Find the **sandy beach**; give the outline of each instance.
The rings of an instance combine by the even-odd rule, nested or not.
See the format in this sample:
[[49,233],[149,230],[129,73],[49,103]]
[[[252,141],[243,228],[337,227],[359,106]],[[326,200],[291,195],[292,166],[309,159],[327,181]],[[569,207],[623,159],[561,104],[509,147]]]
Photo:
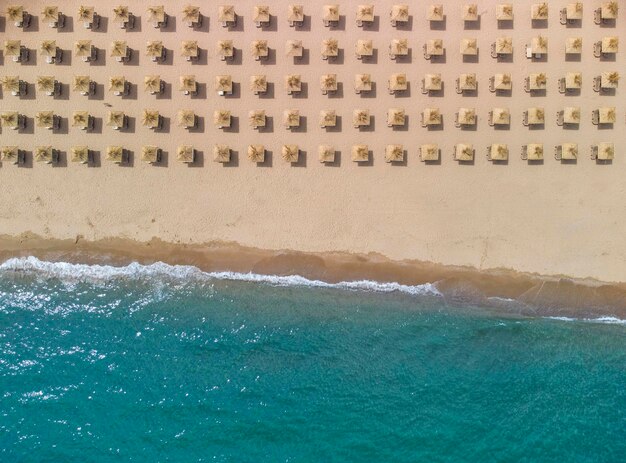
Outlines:
[[[559,24],[559,11],[567,2],[551,2],[548,23],[532,24],[529,0],[516,2],[514,23],[499,28],[494,16],[496,1],[479,1],[480,24],[465,28],[459,2],[442,0],[447,20],[432,26],[426,18],[428,3],[409,1],[411,18],[407,26],[391,27],[388,15],[393,1],[376,2],[376,21],[368,29],[355,26],[356,0],[340,1],[341,19],[337,28],[323,27],[322,4],[305,4],[305,22],[301,28],[289,27],[286,17],[288,1],[271,0],[272,24],[266,29],[257,29],[252,20],[254,0],[236,1],[238,25],[229,31],[217,22],[217,2],[203,7],[204,25],[194,31],[179,21],[184,1],[167,3],[168,26],[157,30],[145,19],[147,2],[133,2],[136,29],[125,31],[112,22],[112,5],[95,7],[102,18],[101,30],[87,30],[75,18],[80,1],[58,2],[67,17],[66,29],[51,29],[38,18],[46,1],[22,2],[34,17],[30,28],[22,31],[3,18],[0,27],[3,39],[18,39],[30,49],[31,61],[22,65],[2,56],[1,76],[16,75],[28,83],[28,94],[20,99],[3,90],[0,102],[3,111],[16,110],[28,117],[28,127],[21,133],[2,127],[0,145],[17,145],[28,153],[25,167],[0,163],[0,257],[34,254],[57,259],[93,253],[198,265],[203,268],[286,273],[291,271],[326,279],[372,278],[387,281],[453,281],[459,266],[487,296],[499,284],[498,296],[518,297],[537,285],[539,275],[551,277],[561,298],[570,293],[572,306],[595,299],[596,305],[624,306],[624,288],[618,284],[573,291],[559,277],[626,283],[625,188],[623,173],[626,163],[623,81],[613,94],[596,94],[591,81],[603,71],[617,71],[626,76],[624,50],[602,59],[593,56],[593,42],[615,35],[626,47],[626,9],[624,4],[615,25],[594,25],[593,11],[601,2],[587,2],[580,27]],[[499,62],[490,56],[490,44],[502,35],[513,38],[513,61]],[[73,55],[74,41],[90,38],[99,50],[99,60],[89,65]],[[556,82],[568,72],[583,72],[581,94],[561,95]],[[549,52],[545,60],[526,59],[524,47],[536,35],[549,38]],[[32,152],[39,145],[51,145],[62,153],[58,167],[32,161]],[[36,112],[52,109],[63,118],[56,133],[32,125]],[[489,92],[488,81],[494,73],[512,73],[513,89],[509,96]],[[48,65],[37,49],[46,39],[54,39],[63,51],[63,63]],[[96,94],[88,98],[70,90],[73,75],[88,74],[97,84]],[[496,130],[487,123],[490,108],[509,107],[512,121],[507,130]],[[464,131],[454,126],[454,114],[462,107],[476,107],[478,125]],[[96,153],[95,167],[69,162],[70,148],[86,144]],[[430,62],[422,57],[422,45],[435,37],[444,39],[445,59]],[[62,94],[55,98],[35,90],[38,75],[53,75],[62,85]],[[523,90],[524,78],[533,71],[547,74],[547,91],[532,95]],[[479,91],[469,96],[455,93],[455,79],[462,73],[476,73]],[[556,125],[556,113],[567,106],[581,107],[580,125],[566,128]],[[615,160],[600,164],[590,158],[590,146],[604,142],[615,143]],[[132,153],[130,164],[122,167],[105,159],[106,147],[119,143]],[[600,106],[615,106],[618,120],[611,126],[595,126],[590,114]],[[532,164],[520,158],[522,144],[544,143],[545,162]],[[126,40],[134,55],[125,65],[108,56],[112,40]],[[426,73],[441,73],[445,90],[431,95],[421,93],[420,82]],[[545,108],[546,124],[534,129],[522,125],[522,112],[531,107]],[[129,129],[120,133],[105,125],[109,110],[123,110],[130,116]],[[464,36],[478,39],[479,56],[476,62],[463,62],[458,46]],[[507,163],[496,164],[485,159],[488,144],[507,143],[511,154]],[[407,37],[411,51],[408,59],[392,61],[387,54],[390,41]],[[95,117],[94,131],[87,133],[71,126],[72,111],[85,110]],[[168,52],[165,63],[152,63],[144,51],[148,40],[162,40]],[[157,109],[164,117],[163,129],[156,133],[140,124],[143,109]],[[580,145],[577,162],[556,161],[553,146],[571,142]],[[420,112],[427,107],[439,107],[444,123],[433,130],[421,127]],[[356,59],[353,45],[361,38],[373,40],[377,53],[369,63]],[[406,73],[411,86],[407,92],[391,96],[386,87],[391,73]],[[474,163],[460,164],[451,155],[456,143],[472,143],[476,150]],[[189,64],[179,54],[183,40],[197,40],[202,51],[199,62]],[[431,165],[419,161],[419,146],[426,143],[439,144],[442,160]],[[214,89],[215,75],[231,74],[235,83],[233,96],[219,97]],[[164,153],[162,164],[154,166],[139,160],[142,145],[157,145]],[[176,117],[180,109],[192,109],[198,116],[198,128],[191,132],[177,126]],[[122,75],[131,83],[129,96],[119,97],[108,91],[109,76]],[[337,60],[323,61],[320,51],[322,39],[338,38],[341,53]],[[306,56],[299,64],[284,55],[285,41],[302,39]],[[389,108],[405,108],[409,121],[400,129],[387,128],[386,117]],[[284,88],[285,75],[299,73],[306,84],[300,96],[289,96]],[[144,76],[154,74],[166,82],[164,95],[155,96],[143,91]],[[272,85],[265,96],[256,96],[249,88],[250,75],[265,74]],[[387,144],[402,144],[407,154],[404,163],[386,164],[384,155]],[[339,127],[329,131],[318,126],[320,111],[334,108],[340,117]],[[193,166],[176,161],[176,147],[183,144],[193,145],[199,154]],[[270,117],[264,132],[249,127],[248,111],[263,108]],[[268,39],[271,52],[268,61],[255,61],[250,52],[251,42]],[[199,85],[196,97],[178,91],[179,75],[195,74]],[[216,51],[217,42],[232,38],[237,52],[233,61],[220,61]],[[213,125],[213,111],[231,109],[234,126],[227,132]],[[371,73],[374,91],[357,95],[352,84],[357,73]],[[565,58],[565,40],[577,36],[584,37],[580,60]],[[341,84],[336,94],[321,95],[320,76],[334,72]],[[351,126],[354,109],[369,109],[374,121],[361,131]],[[283,127],[283,110],[300,109],[301,128],[291,131]],[[267,161],[259,165],[246,159],[249,144],[265,144]],[[213,163],[213,145],[226,144],[232,148],[231,163]],[[300,162],[290,164],[280,158],[283,144],[299,144]],[[351,162],[351,146],[361,143],[369,145],[370,162]],[[318,145],[333,145],[338,152],[335,164],[318,162]],[[480,274],[501,277],[478,284]]]

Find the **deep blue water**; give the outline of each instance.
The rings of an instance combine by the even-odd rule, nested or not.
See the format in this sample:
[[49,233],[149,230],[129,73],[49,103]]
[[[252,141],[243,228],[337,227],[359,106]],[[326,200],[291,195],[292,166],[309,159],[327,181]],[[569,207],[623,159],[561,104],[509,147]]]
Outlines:
[[448,307],[439,296],[428,294],[385,293],[214,279],[196,272],[177,274],[131,268],[119,273],[69,266],[63,270],[42,264],[44,269],[15,273],[14,268],[0,267],[0,462],[117,462],[121,461],[232,462],[615,462],[626,461],[626,325],[516,317],[477,307]]

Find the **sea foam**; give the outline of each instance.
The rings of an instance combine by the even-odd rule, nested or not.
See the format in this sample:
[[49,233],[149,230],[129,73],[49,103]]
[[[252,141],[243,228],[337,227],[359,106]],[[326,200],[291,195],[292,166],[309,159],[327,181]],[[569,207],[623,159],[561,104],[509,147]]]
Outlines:
[[57,278],[61,280],[73,282],[80,281],[102,282],[117,278],[128,279],[141,279],[159,277],[187,281],[227,280],[259,283],[275,286],[288,286],[330,288],[357,291],[365,291],[385,293],[399,292],[412,295],[429,296],[442,296],[435,284],[429,283],[418,285],[405,285],[394,282],[378,282],[369,280],[345,281],[334,283],[308,279],[298,275],[286,276],[231,272],[205,272],[194,266],[172,265],[161,262],[145,265],[134,262],[126,266],[94,265],[43,261],[35,257],[12,258],[0,264],[0,272],[15,272],[39,275],[48,278]]

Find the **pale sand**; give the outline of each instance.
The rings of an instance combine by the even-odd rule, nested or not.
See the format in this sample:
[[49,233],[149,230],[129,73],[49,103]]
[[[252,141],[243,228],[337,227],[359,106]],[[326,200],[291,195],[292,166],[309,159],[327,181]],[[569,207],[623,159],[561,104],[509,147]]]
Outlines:
[[[251,19],[254,1],[236,1],[241,27],[229,32],[217,24],[217,2],[203,9],[211,25],[194,32],[173,18],[165,31],[154,30],[143,18],[145,7],[132,6],[141,28],[124,32],[111,22],[111,6],[96,9],[109,19],[107,32],[89,32],[75,20],[72,33],[54,30],[40,23],[37,31],[19,31],[11,24],[2,24],[2,37],[22,39],[33,55],[43,39],[55,38],[69,59],[75,39],[92,39],[107,59],[90,66],[71,55],[72,64],[48,65],[37,55],[38,65],[18,65],[5,58],[2,74],[16,74],[31,84],[29,96],[21,100],[3,93],[2,110],[18,109],[32,118],[38,110],[53,109],[67,119],[74,110],[88,110],[99,119],[95,134],[69,127],[56,134],[37,128],[21,135],[2,128],[0,145],[17,144],[30,152],[36,145],[51,144],[66,153],[72,145],[86,144],[101,153],[101,167],[93,168],[74,164],[56,168],[36,163],[31,170],[3,163],[0,172],[0,232],[9,236],[28,232],[45,238],[98,240],[117,237],[146,243],[154,237],[170,243],[234,242],[246,247],[314,253],[338,252],[380,255],[395,261],[420,261],[486,269],[505,268],[534,273],[626,282],[624,182],[625,150],[623,89],[614,96],[599,96],[592,90],[591,79],[603,70],[626,71],[623,49],[614,62],[601,62],[591,54],[592,43],[608,35],[617,35],[626,47],[626,9],[623,4],[616,27],[602,28],[593,24],[592,8],[600,2],[586,2],[582,28],[567,28],[558,23],[558,9],[568,2],[552,2],[548,29],[531,28],[529,0],[516,2],[514,29],[497,30],[494,17],[494,1],[479,1],[482,18],[480,30],[463,30],[459,1],[443,1],[447,15],[446,30],[431,30],[425,18],[427,2],[409,1],[413,17],[411,31],[391,28],[387,14],[392,1],[376,2],[379,31],[362,30],[353,24],[357,1],[340,1],[345,28],[332,31],[322,26],[321,4],[305,5],[311,31],[294,30],[286,24],[286,0],[271,0],[274,24],[270,31],[255,29]],[[108,110],[104,102],[135,116],[134,131],[120,134],[101,124]],[[539,34],[549,37],[550,51],[547,63],[532,63],[524,57],[523,45]],[[515,57],[513,63],[498,63],[488,55],[491,42],[504,34],[514,37]],[[64,85],[64,96],[58,99],[35,94],[33,83],[39,74],[54,74]],[[99,97],[91,100],[67,90],[73,75],[86,73],[100,84]],[[545,97],[531,97],[521,89],[524,77],[535,70],[548,73],[548,91]],[[208,64],[191,65],[178,56],[181,40],[196,39],[208,55]],[[559,95],[556,81],[568,71],[583,71],[583,89],[579,97]],[[496,72],[513,72],[514,89],[511,97],[496,96],[487,90],[489,76]],[[590,111],[601,105],[618,107],[618,120],[613,129],[601,130],[591,124]],[[120,143],[135,152],[133,168],[121,167],[104,160],[105,147]],[[425,62],[420,48],[428,38],[442,37],[447,51],[446,64]],[[445,98],[422,95],[418,83],[427,72],[442,72],[445,83]],[[462,131],[453,126],[453,116],[460,106],[477,107],[480,122],[476,131]],[[578,130],[565,130],[554,123],[556,112],[566,106],[581,106],[583,119]],[[142,109],[153,108],[170,118],[167,132],[156,134],[140,125]],[[462,71],[478,73],[479,98],[456,95],[453,82]],[[605,141],[616,143],[616,159],[610,165],[596,165],[589,157],[589,145]],[[487,125],[487,110],[500,105],[512,109],[512,125],[509,131],[496,131]],[[145,41],[162,39],[175,63],[155,65],[144,56]],[[121,99],[102,89],[111,75],[124,74],[135,86],[131,98]],[[391,38],[409,37],[412,54],[410,62],[392,63],[386,50]],[[302,39],[309,52],[309,65],[295,65],[283,55],[286,39]],[[134,62],[122,66],[107,55],[111,40],[124,38],[135,51]],[[444,115],[444,130],[428,131],[419,125],[419,112],[426,106],[438,106]],[[518,157],[522,143],[543,142],[547,150],[544,165],[529,165]],[[237,98],[218,97],[212,89],[215,74],[231,74],[240,85]],[[288,73],[300,73],[309,86],[307,99],[287,97],[282,79]],[[378,51],[377,64],[360,63],[352,51],[357,38],[372,38]],[[319,44],[326,37],[338,37],[344,56],[342,65],[322,61]],[[225,133],[214,127],[211,117],[215,108],[231,109],[238,118],[238,131]],[[577,164],[561,164],[552,157],[554,144],[579,142],[581,153]],[[530,130],[521,124],[521,112],[532,105],[546,108],[546,129]],[[158,144],[167,154],[167,167],[153,167],[138,160],[143,144]],[[194,109],[203,119],[199,133],[189,133],[175,125],[177,109]],[[179,74],[195,73],[205,87],[198,98],[185,97],[177,90]],[[228,65],[215,57],[217,40],[232,37],[243,60]],[[487,144],[506,141],[512,151],[508,165],[495,165],[484,159]],[[260,134],[247,125],[249,109],[265,109],[273,118],[273,131]],[[412,90],[400,98],[387,94],[386,82],[392,72],[407,72]],[[274,85],[273,98],[258,98],[248,88],[249,75],[265,73]],[[277,59],[263,65],[251,59],[250,41],[266,37]],[[479,38],[480,62],[462,64],[458,42],[465,36]],[[189,167],[175,160],[176,145],[192,144],[202,151],[200,167]],[[474,143],[477,150],[475,165],[460,165],[451,159],[453,145],[462,142]],[[321,74],[336,72],[344,87],[340,97],[322,96],[318,88]],[[564,62],[563,44],[569,36],[584,36],[584,51],[580,62]],[[170,84],[164,99],[143,92],[143,76],[157,73]],[[298,108],[306,119],[306,130],[293,133],[282,128],[283,109]],[[327,132],[317,126],[320,109],[337,109],[342,118],[342,131]],[[393,131],[385,125],[387,108],[404,107],[409,115],[408,130]],[[353,74],[369,72],[376,83],[376,98],[353,93]],[[352,109],[369,108],[375,117],[375,130],[359,132],[351,124]],[[442,151],[441,165],[423,165],[417,156],[420,143],[438,143]],[[403,143],[409,155],[405,166],[384,163],[384,147],[389,143]],[[246,146],[251,143],[264,143],[271,152],[267,165],[260,167],[246,160]],[[371,165],[360,166],[350,161],[350,146],[366,142],[374,153]],[[325,166],[317,161],[318,144],[334,144],[341,153],[337,166]],[[214,143],[230,144],[235,151],[233,163],[225,166],[211,162]],[[295,167],[279,158],[282,143],[299,143],[304,160]],[[167,12],[178,17],[185,1],[168,2]],[[75,17],[79,2],[67,1],[60,10]],[[28,9],[37,16],[45,2],[28,1]]]

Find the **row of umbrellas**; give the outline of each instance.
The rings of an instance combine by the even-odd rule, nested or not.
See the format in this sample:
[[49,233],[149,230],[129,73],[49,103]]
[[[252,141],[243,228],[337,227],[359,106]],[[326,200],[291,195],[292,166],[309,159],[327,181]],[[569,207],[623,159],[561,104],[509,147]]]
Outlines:
[[[615,147],[613,142],[602,142],[591,146],[592,159],[607,161],[615,159]],[[50,145],[36,146],[33,152],[34,161],[52,163],[59,161],[58,151]],[[579,148],[578,143],[566,142],[555,146],[555,157],[560,160],[574,160],[578,158]],[[509,159],[510,149],[507,143],[494,143],[487,146],[487,159],[491,161],[505,161]],[[543,161],[545,149],[543,143],[531,143],[522,146],[521,155],[522,159],[532,161]],[[456,143],[453,150],[454,159],[461,162],[474,161],[476,149],[472,143]],[[71,162],[89,163],[93,161],[93,151],[86,144],[70,147]],[[122,145],[110,145],[106,147],[106,160],[118,163],[128,162],[130,152]],[[404,162],[406,156],[405,146],[401,144],[387,144],[384,150],[385,162]],[[440,161],[441,153],[438,144],[428,143],[419,146],[419,156],[422,161]],[[351,160],[355,162],[369,162],[373,154],[368,144],[351,145]],[[160,163],[162,158],[162,149],[154,145],[143,145],[141,149],[141,160],[150,163]],[[295,163],[299,162],[301,151],[298,144],[283,144],[280,149],[281,157],[285,162]],[[264,144],[247,145],[247,156],[250,161],[257,163],[264,163],[267,151]],[[225,144],[215,144],[213,148],[213,158],[215,162],[227,163],[231,161],[232,147]],[[176,149],[176,157],[178,161],[186,163],[195,163],[196,149],[191,145],[179,145]],[[1,146],[0,157],[1,161],[19,163],[22,152],[18,146]],[[318,157],[320,162],[327,163],[335,162],[338,151],[333,145],[318,145]]]

